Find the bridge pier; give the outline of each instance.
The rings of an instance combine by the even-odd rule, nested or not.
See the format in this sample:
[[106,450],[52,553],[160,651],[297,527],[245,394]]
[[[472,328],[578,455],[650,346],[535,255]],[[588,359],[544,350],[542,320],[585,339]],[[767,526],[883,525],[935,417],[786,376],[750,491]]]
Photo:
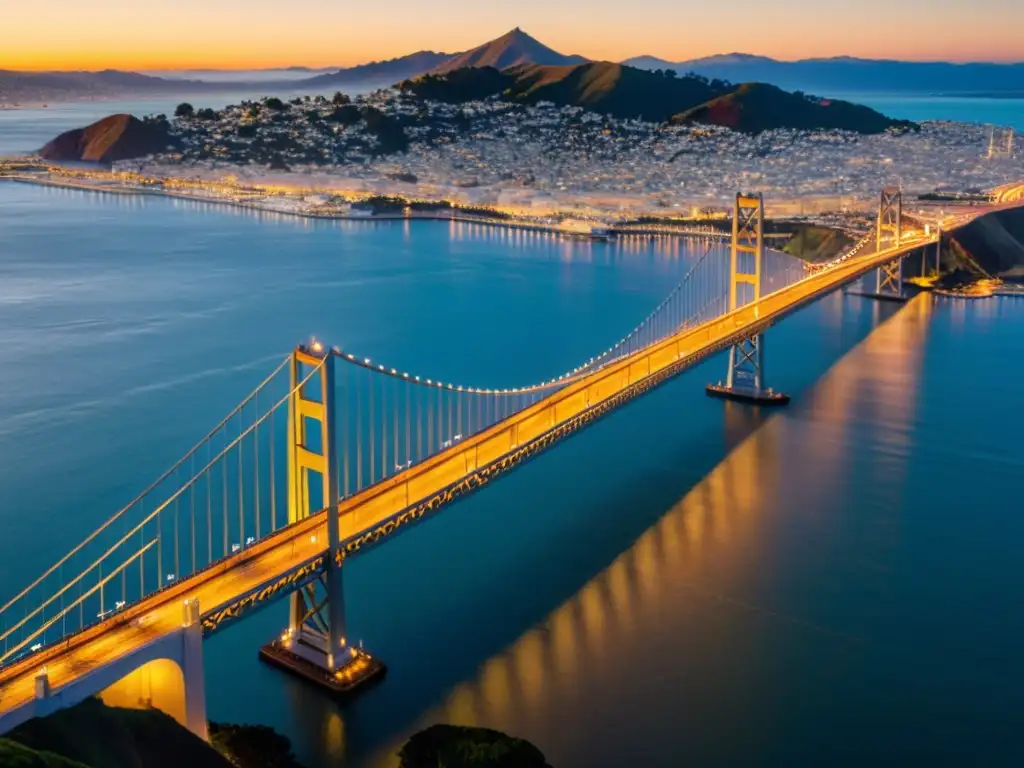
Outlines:
[[[764,214],[763,197],[737,194],[734,211],[730,263],[730,280],[729,311],[759,300],[761,295],[761,283],[764,260],[764,241],[763,224]],[[791,397],[764,387],[764,338],[761,332],[741,340],[730,348],[726,383],[707,385],[706,393],[712,397],[764,405],[786,405]]]
[[[334,355],[317,343],[311,349],[301,347],[292,352],[288,430],[288,502],[290,524],[309,517],[317,508],[329,509],[327,553],[323,572],[317,580],[300,588],[291,596],[289,625],[279,638],[260,648],[262,659],[338,694],[349,694],[362,685],[380,677],[385,671],[384,664],[351,643],[345,619],[341,544],[337,508],[339,496],[338,464],[335,458],[335,398]],[[312,388],[319,382],[319,400],[307,397],[306,390]],[[311,472],[320,476],[319,489],[312,483]],[[313,369],[306,377],[302,375],[305,367]],[[306,427],[309,421],[317,425],[311,430]]]

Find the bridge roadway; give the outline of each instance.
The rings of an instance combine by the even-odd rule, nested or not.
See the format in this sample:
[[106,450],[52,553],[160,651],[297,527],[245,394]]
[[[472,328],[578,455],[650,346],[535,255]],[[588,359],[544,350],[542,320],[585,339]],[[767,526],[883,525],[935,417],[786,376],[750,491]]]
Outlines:
[[[916,237],[897,248],[854,258],[701,325],[684,330],[625,359],[585,375],[523,411],[393,477],[342,501],[339,505],[343,558],[386,537],[405,524],[471,491],[590,422],[699,361],[780,320],[784,316],[909,251],[935,242],[935,237]],[[181,626],[183,600],[198,598],[205,634],[212,633],[247,610],[284,594],[321,571],[327,555],[326,510],[278,531],[246,549],[62,641],[0,670],[0,718],[34,698],[34,677],[45,668],[55,696],[60,687]]]

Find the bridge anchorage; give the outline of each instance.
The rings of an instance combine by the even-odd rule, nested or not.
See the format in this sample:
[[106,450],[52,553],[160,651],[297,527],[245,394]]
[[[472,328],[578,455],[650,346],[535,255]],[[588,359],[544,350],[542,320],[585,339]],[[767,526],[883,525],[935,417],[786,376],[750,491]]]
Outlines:
[[[743,306],[760,301],[762,290],[762,275],[765,261],[764,238],[764,211],[763,196],[737,194],[733,220],[730,262],[728,311],[732,312]],[[729,358],[726,382],[708,385],[706,391],[709,396],[762,405],[786,405],[790,400],[790,396],[764,387],[764,334],[759,331],[744,338],[729,348]]]
[[[290,597],[289,624],[280,637],[260,649],[261,659],[339,694],[345,694],[385,674],[385,665],[362,649],[349,644],[345,613],[342,573],[343,555],[337,516],[327,524],[327,551],[322,570],[313,580],[294,591]],[[300,346],[291,355],[287,437],[288,525],[307,519],[339,498],[338,462],[336,458],[335,381],[335,354],[315,341],[310,347]],[[312,368],[312,376],[304,372],[306,368]]]

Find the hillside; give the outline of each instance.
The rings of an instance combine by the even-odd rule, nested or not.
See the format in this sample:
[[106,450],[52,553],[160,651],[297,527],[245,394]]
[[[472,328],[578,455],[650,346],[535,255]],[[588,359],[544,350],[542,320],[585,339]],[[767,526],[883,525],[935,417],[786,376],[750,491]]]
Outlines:
[[300,85],[315,88],[349,84],[374,85],[386,85],[423,74],[451,58],[452,54],[429,51],[421,51],[384,61],[372,62],[323,74],[300,81]]
[[1024,63],[997,64],[987,63],[910,62],[842,57],[781,61],[766,57],[740,53],[731,53],[684,61],[673,62],[649,56],[641,56],[626,60],[623,64],[651,70],[670,68],[680,74],[693,72],[709,78],[727,80],[734,83],[747,82],[766,82],[788,90],[801,90],[823,95],[847,93],[904,93],[1019,95],[1024,91]]
[[499,70],[522,65],[538,65],[565,66],[583,63],[587,60],[582,57],[565,55],[551,49],[517,27],[503,36],[451,58],[431,71],[436,74],[443,74],[467,67],[480,68],[491,67]]
[[866,133],[878,133],[890,128],[915,128],[915,124],[891,119],[866,107],[840,101],[824,101],[786,92],[765,84],[748,84],[737,87],[699,77],[677,77],[674,72],[658,73],[607,62],[591,62],[573,66],[522,65],[499,71],[493,68],[466,68],[443,74],[431,74],[397,84],[399,89],[425,99],[456,103],[482,99],[501,94],[503,99],[528,104],[546,101],[563,106],[577,106],[619,118],[639,118],[653,122],[670,121],[676,124],[708,123],[754,133],[775,128],[820,129],[840,129]]
[[465,68],[445,74],[433,74],[398,84],[398,88],[422,98],[456,103],[484,98],[499,94],[510,100],[529,104],[546,101],[565,106],[579,106],[620,118],[641,118],[652,121],[661,121],[680,111],[719,95],[708,83],[698,79],[668,77],[608,62],[593,62],[571,66],[550,66],[524,65],[499,71],[493,68]]
[[45,159],[58,162],[83,161],[105,163],[142,156],[164,151],[175,143],[168,133],[168,124],[154,121],[144,122],[128,114],[119,114],[106,117],[84,128],[76,129],[61,134],[44,146],[39,153]]
[[91,767],[44,750],[34,750],[4,737],[0,737],[0,765],[4,768],[89,768]]
[[760,83],[747,83],[726,94],[673,116],[669,122],[678,125],[696,123],[716,125],[747,133],[753,133],[782,128],[809,130],[847,130],[865,134],[881,133],[889,129],[916,129],[916,125],[908,121],[891,119],[867,107],[839,100],[824,100],[784,91],[776,86]]
[[[21,751],[10,744],[0,747],[0,757],[4,756],[4,748],[11,754],[28,752],[39,756],[36,762],[25,762],[26,767],[36,765],[48,768],[149,768],[230,768],[231,764],[210,746],[180,726],[170,717],[156,710],[131,710],[108,707],[98,700],[90,699],[72,708],[59,711],[48,717],[32,720],[17,728],[6,736],[9,741],[21,746]],[[4,767],[18,763],[0,762]]]
[[982,272],[988,276],[1016,282],[1024,282],[1024,207],[990,213],[973,221],[952,234],[949,252],[965,260],[963,266],[974,272]]

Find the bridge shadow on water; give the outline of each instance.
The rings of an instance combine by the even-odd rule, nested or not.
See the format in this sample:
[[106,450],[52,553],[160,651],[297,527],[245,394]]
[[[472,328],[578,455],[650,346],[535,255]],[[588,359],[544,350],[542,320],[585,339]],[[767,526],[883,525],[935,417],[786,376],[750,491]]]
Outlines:
[[[650,565],[627,551],[643,543],[656,561],[664,559],[668,538],[655,534],[664,526],[681,524],[668,511],[770,418],[772,413],[706,399],[703,386],[722,377],[726,361],[719,355],[606,418],[500,480],[346,565],[346,597],[351,633],[390,666],[386,681],[345,706],[337,705],[315,690],[256,664],[255,649],[284,626],[284,608],[265,612],[207,642],[210,712],[214,718],[270,723],[290,736],[300,757],[310,766],[379,764],[450,695],[445,716],[463,722],[494,721],[480,714],[480,707],[528,706],[539,677],[572,675],[574,647],[599,644],[610,625],[629,623],[630,604],[651,578]],[[826,370],[899,307],[835,294],[789,318],[768,332],[769,382],[794,395],[793,411],[800,417],[802,398]],[[736,487],[720,489],[722,493],[757,494],[760,483],[770,483],[772,465],[787,458],[759,452],[760,469],[750,476],[731,478]],[[537,649],[514,673],[501,655],[513,645]],[[689,521],[694,525],[729,526],[725,518]],[[628,669],[628,660],[612,656],[606,662]],[[465,681],[478,680],[476,694],[467,693]],[[553,625],[536,630],[557,609]]]

